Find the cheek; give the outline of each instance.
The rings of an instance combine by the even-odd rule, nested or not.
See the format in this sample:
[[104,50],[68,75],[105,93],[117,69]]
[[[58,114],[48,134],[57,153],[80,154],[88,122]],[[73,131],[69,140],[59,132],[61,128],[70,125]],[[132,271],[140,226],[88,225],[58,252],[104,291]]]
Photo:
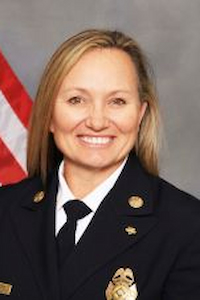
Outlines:
[[62,118],[60,115],[60,118],[53,117],[50,125],[50,130],[54,135],[59,134],[63,132],[67,132],[70,131],[70,125],[71,123],[69,119],[67,118]]
[[146,105],[143,105],[137,110],[133,113],[130,113],[125,116],[124,117],[123,126],[124,130],[129,131],[136,133],[138,133],[140,126],[141,123],[146,109]]
[[58,134],[63,132],[68,132],[71,130],[72,130],[76,123],[76,118],[73,114],[69,114],[66,110],[65,107],[58,106],[58,107],[56,106],[54,111],[50,125],[50,131],[54,134]]
[[120,131],[125,134],[136,133],[138,132],[139,128],[140,121],[139,116],[134,115],[136,114],[127,115],[123,114],[125,115],[119,119],[115,121],[115,123]]

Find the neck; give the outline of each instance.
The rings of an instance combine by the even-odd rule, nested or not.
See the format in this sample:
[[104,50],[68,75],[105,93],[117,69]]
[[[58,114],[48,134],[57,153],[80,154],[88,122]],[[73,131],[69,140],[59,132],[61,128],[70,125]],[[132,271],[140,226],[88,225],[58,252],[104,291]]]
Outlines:
[[70,166],[70,164],[65,162],[64,165],[64,176],[70,189],[75,197],[79,199],[83,198],[91,192],[100,184],[105,180],[118,168],[120,164],[114,168],[110,168],[103,170],[96,169],[92,170],[90,170],[82,168],[81,170],[80,166]]

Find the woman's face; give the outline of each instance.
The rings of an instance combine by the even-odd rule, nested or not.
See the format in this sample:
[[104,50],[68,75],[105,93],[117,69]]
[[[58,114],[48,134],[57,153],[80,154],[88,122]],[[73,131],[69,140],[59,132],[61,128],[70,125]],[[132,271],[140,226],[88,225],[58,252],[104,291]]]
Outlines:
[[102,171],[113,171],[118,167],[134,146],[137,136],[139,127],[146,108],[146,103],[141,104],[138,92],[138,80],[135,68],[129,56],[121,50],[115,49],[96,49],[84,54],[64,79],[55,101],[55,105],[50,129],[54,136],[55,143],[64,156],[65,165],[69,172],[75,168],[79,170]]

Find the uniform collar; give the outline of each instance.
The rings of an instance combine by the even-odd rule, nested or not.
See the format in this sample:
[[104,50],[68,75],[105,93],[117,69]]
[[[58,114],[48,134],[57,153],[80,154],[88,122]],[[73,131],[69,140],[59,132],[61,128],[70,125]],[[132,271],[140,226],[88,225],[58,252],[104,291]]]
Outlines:
[[[105,197],[115,184],[123,169],[127,160],[127,158],[125,158],[121,165],[103,182],[99,185],[90,193],[82,199],[81,200],[95,213],[101,203]],[[58,191],[56,207],[57,210],[60,210],[64,204],[68,201],[76,198],[73,194],[68,185],[63,175],[64,167],[64,161],[62,161],[59,167],[58,172]]]
[[[150,173],[146,172],[135,153],[133,151],[129,156],[125,166],[112,190],[110,191],[105,200],[112,208],[118,215],[146,215],[151,214],[154,208],[155,202],[157,197],[158,183],[157,177],[149,174]],[[129,201],[131,197],[137,197],[141,198],[143,202],[141,206],[137,207],[131,206]]]

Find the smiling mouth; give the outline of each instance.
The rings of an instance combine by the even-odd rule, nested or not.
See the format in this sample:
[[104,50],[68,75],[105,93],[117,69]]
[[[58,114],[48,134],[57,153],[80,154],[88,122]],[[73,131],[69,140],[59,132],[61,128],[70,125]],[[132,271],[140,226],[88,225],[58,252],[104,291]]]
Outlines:
[[113,141],[114,138],[112,137],[100,137],[94,136],[96,137],[92,136],[80,136],[80,138],[83,142],[93,145],[106,145]]

